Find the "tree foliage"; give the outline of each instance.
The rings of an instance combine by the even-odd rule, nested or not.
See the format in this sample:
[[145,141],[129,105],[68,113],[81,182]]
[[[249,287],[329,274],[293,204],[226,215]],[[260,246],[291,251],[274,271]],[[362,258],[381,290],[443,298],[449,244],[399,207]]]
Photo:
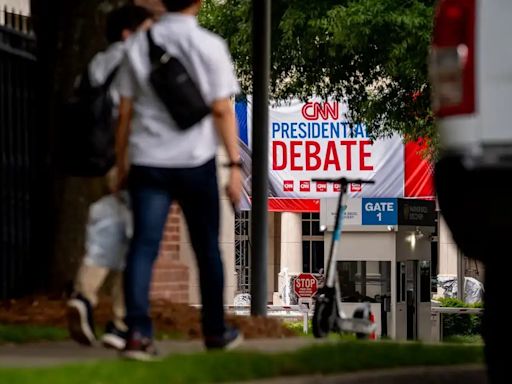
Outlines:
[[[272,0],[272,27],[271,94],[273,98],[283,100],[295,97],[306,99],[314,95],[346,100],[349,106],[351,120],[365,123],[372,138],[386,136],[397,132],[407,139],[427,138],[432,143],[436,143],[430,104],[430,90],[427,79],[427,56],[432,26],[434,0]],[[244,91],[251,94],[251,0],[210,0],[205,2],[205,7],[200,19],[204,26],[217,32],[228,40]]]

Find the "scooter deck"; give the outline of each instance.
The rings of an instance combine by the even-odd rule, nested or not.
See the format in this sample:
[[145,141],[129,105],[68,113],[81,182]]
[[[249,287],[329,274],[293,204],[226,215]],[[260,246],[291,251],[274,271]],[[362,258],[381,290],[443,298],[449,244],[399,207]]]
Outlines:
[[340,332],[352,332],[366,334],[370,334],[376,331],[377,325],[373,323],[366,319],[350,318],[337,318],[337,324]]

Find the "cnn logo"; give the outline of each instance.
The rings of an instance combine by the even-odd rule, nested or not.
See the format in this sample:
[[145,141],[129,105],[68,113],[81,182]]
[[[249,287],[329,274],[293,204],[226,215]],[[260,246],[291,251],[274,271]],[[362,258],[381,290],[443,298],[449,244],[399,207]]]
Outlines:
[[283,183],[283,188],[284,192],[293,192],[294,188],[294,181],[292,180],[285,180]]
[[351,183],[350,187],[350,191],[353,192],[362,192],[362,184],[356,183]]
[[327,182],[317,182],[316,185],[316,192],[327,192]]
[[300,192],[310,192],[310,181],[301,181],[300,184]]
[[339,120],[339,102],[307,102],[302,108],[302,116],[307,120],[327,120],[330,118],[334,120]]

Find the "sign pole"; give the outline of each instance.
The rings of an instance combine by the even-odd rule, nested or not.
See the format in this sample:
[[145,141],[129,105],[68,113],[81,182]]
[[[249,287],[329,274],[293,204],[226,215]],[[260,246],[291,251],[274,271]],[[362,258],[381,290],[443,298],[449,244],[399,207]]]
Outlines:
[[295,278],[294,283],[294,291],[298,298],[299,305],[299,309],[303,314],[303,332],[308,335],[309,321],[309,311],[312,306],[313,302],[313,298],[317,292],[318,288],[318,282],[316,278],[313,274],[307,273],[301,273]]
[[269,115],[269,89],[270,67],[270,38],[271,0],[253,0],[253,28],[252,32],[253,44],[253,136],[252,179],[252,198],[251,237],[251,315],[256,316],[267,316],[267,283],[268,235],[268,137]]
[[308,334],[309,322],[309,313],[310,309],[312,306],[312,297],[299,297],[299,310],[303,315],[303,330],[304,334]]

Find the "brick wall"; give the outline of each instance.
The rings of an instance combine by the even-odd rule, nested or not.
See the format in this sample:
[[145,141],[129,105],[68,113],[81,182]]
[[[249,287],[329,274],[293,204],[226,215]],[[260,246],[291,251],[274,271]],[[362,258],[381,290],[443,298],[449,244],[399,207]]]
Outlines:
[[179,206],[173,205],[170,210],[168,220],[165,227],[159,255],[154,267],[152,284],[150,293],[152,299],[163,299],[181,303],[189,303],[189,267],[180,261],[180,241],[181,219]]

